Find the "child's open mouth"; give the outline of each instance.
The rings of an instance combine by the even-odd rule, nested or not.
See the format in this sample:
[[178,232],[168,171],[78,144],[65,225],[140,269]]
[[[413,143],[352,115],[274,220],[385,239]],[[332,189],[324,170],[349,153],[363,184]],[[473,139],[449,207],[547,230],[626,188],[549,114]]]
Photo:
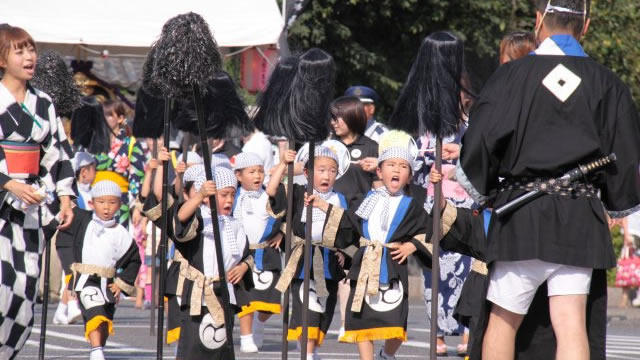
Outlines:
[[399,176],[393,176],[391,179],[391,183],[397,184],[398,182],[399,184]]

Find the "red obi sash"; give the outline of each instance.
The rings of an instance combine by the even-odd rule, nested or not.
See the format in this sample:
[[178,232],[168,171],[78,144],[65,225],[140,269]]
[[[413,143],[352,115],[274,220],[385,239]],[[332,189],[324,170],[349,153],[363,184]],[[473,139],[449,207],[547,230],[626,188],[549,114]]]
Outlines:
[[39,174],[40,162],[40,144],[25,143],[6,141],[0,141],[0,146],[2,149],[7,166],[8,174],[9,176],[17,178],[26,178],[30,176],[36,176]]

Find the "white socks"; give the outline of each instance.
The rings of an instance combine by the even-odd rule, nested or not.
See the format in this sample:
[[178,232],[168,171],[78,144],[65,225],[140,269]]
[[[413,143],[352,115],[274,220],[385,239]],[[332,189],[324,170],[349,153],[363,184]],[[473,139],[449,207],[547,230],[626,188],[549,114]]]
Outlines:
[[53,318],[53,324],[60,325],[64,325],[68,324],[67,311],[67,304],[62,304],[64,303],[60,302],[59,303]]
[[75,300],[69,300],[67,306],[67,314],[68,324],[72,324],[81,319],[82,313],[78,304],[78,301],[74,299]]
[[102,347],[93,347],[90,352],[90,356],[89,360],[105,360]]
[[258,348],[254,342],[252,333],[247,335],[241,335],[241,342],[240,351],[244,353],[253,353],[258,352]]

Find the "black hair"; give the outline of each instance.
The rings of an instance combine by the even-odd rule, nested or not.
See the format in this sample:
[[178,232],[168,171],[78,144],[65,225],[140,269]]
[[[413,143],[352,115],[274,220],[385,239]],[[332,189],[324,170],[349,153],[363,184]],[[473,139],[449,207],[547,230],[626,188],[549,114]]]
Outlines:
[[75,171],[75,178],[77,179],[79,177],[80,173],[82,170],[91,166],[95,166],[98,165],[94,162],[91,163],[86,165],[85,165],[79,168]]
[[288,103],[290,96],[292,80],[295,76],[299,59],[298,56],[288,56],[280,59],[274,68],[268,80],[267,86],[257,99],[258,110],[253,119],[254,126],[266,134],[273,136],[287,136],[293,132],[290,129],[290,122],[287,121],[289,108]]
[[463,88],[461,80],[464,72],[464,48],[463,41],[450,32],[443,31],[431,34],[423,40],[388,124],[393,128],[404,130],[413,135],[422,135],[428,132],[436,136],[445,137],[456,132],[461,121],[462,109],[461,90],[471,94],[470,89]]
[[345,124],[346,124],[350,131],[360,135],[364,135],[367,123],[367,117],[364,109],[364,105],[357,96],[342,96],[333,101],[330,106],[330,111],[332,119],[342,118]]
[[38,57],[35,72],[33,78],[30,82],[34,87],[44,92],[51,97],[57,114],[60,115],[70,115],[73,111],[81,106],[81,94],[68,68],[61,55],[55,51],[45,50]]
[[193,186],[194,185],[194,181],[186,181],[184,184],[184,192],[189,193],[189,192]]
[[[238,94],[236,86],[231,77],[225,71],[220,71],[211,79],[207,85],[207,90],[203,100],[203,109],[205,116],[207,138],[223,139],[227,138],[232,130],[239,129],[243,132],[248,131],[249,125],[248,115],[245,109],[245,104]],[[176,117],[174,123],[177,129],[189,132],[193,134],[199,134],[195,106],[192,98],[187,98],[179,103]]]
[[93,154],[108,153],[110,150],[110,143],[112,131],[109,127],[105,117],[102,106],[95,97],[91,96],[82,99],[80,108],[76,109],[72,114],[71,119],[71,137],[74,141],[74,145],[79,145],[85,148],[87,152]]
[[193,85],[198,87],[202,93],[206,93],[209,82],[215,78],[217,72],[221,70],[222,62],[220,53],[206,21],[198,14],[191,12],[170,18],[164,25],[160,37],[155,44],[152,77],[164,96],[175,98],[183,98],[192,94]]
[[266,134],[272,136],[285,137],[299,143],[324,140],[329,134],[329,104],[333,96],[335,79],[335,64],[331,55],[317,48],[312,48],[298,57],[287,57],[282,59],[277,66],[272,75],[265,91],[258,100],[259,109],[254,121],[255,126]]
[[289,104],[289,113],[292,132],[289,137],[300,142],[319,141],[326,139],[329,133],[329,105],[333,97],[335,82],[335,64],[331,55],[318,48],[312,48],[303,53],[300,57],[296,74],[292,80]]
[[[579,13],[555,12],[546,12],[544,19],[544,25],[556,30],[560,29],[565,30],[569,30],[576,37],[581,35],[584,29],[585,23],[590,16],[591,0],[550,0],[536,0],[536,9],[542,14],[544,14],[546,10],[547,4],[568,9]],[[586,6],[586,14],[583,14]]]

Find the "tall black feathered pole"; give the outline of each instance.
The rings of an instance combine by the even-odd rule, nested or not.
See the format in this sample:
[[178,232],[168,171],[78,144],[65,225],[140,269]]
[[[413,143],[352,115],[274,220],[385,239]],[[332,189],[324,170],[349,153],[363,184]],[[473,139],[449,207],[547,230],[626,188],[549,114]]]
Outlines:
[[[170,19],[163,27],[162,33],[156,44],[156,55],[153,68],[153,79],[158,85],[165,98],[180,99],[193,98],[201,144],[206,176],[208,181],[213,181],[211,167],[211,153],[208,146],[207,135],[216,130],[225,130],[227,125],[224,119],[212,119],[208,124],[204,107],[203,98],[209,91],[208,85],[216,79],[217,74],[221,67],[221,57],[214,39],[205,20],[200,15],[193,13],[186,13]],[[221,295],[223,304],[230,304],[222,253],[222,246],[218,221],[214,220],[213,225],[218,271],[221,283]],[[226,344],[231,359],[235,359],[233,346],[232,327],[233,315],[229,306],[224,306],[224,313],[226,336]],[[210,201],[212,219],[218,219],[215,196],[211,196]],[[160,350],[157,358],[161,359],[162,355]],[[164,266],[161,270],[161,275],[164,275]],[[159,338],[158,347],[163,342]],[[161,277],[161,289],[164,281]],[[161,315],[159,310],[159,320]]]
[[[423,41],[397,102],[389,123],[391,127],[404,130],[411,134],[420,136],[428,134],[436,137],[435,168],[441,173],[442,155],[442,138],[455,133],[458,129],[462,115],[461,92],[461,79],[464,67],[463,42],[450,32],[436,32],[426,37]],[[442,235],[441,207],[442,183],[438,182],[435,186],[432,214],[433,218],[433,235],[431,240],[433,248],[432,259],[432,279],[430,349],[430,360],[437,360],[437,339],[439,260],[439,242]]]
[[[255,122],[256,127],[268,135],[289,138],[289,148],[296,143],[309,142],[308,184],[307,191],[309,195],[313,194],[313,170],[315,143],[326,139],[328,135],[329,105],[333,96],[335,77],[335,66],[332,56],[322,50],[313,48],[300,55],[299,59],[282,59],[282,64],[268,86],[259,103],[260,107]],[[310,275],[311,255],[312,213],[310,208],[306,215],[303,285],[303,302],[301,348],[301,359],[306,359],[308,334],[309,279]],[[291,190],[293,170],[290,166],[288,173],[288,185]],[[287,359],[287,346],[283,344],[283,359]],[[288,66],[296,67],[295,73],[288,72]],[[287,204],[292,207],[292,189]],[[287,232],[289,236],[289,250],[291,232],[290,228]],[[286,223],[291,224],[292,220],[289,216]],[[291,214],[291,207],[289,207],[287,213]],[[288,302],[287,296],[284,302]]]
[[[31,82],[33,86],[46,93],[51,97],[55,108],[58,115],[70,115],[73,111],[81,106],[81,93],[75,84],[69,71],[63,59],[58,53],[51,51],[45,51],[38,58],[34,76]],[[38,359],[44,360],[45,350],[47,317],[50,282],[49,284],[51,253],[51,241],[46,241],[45,248],[44,277],[44,283],[41,325],[39,344],[39,352]],[[63,149],[71,158],[71,147],[67,149]]]
[[[152,47],[143,66],[143,82],[141,87],[137,93],[134,118],[133,123],[133,136],[140,138],[153,138],[152,155],[156,159],[158,152],[158,139],[164,134],[164,118],[170,116],[170,112],[165,105],[167,102],[159,94],[159,90],[152,79],[152,70],[155,57],[155,47]],[[149,331],[151,336],[156,335],[156,313],[159,303],[158,299],[164,295],[157,288],[158,281],[157,277],[156,254],[157,249],[156,226],[152,226],[151,233],[152,263],[151,267],[152,285],[152,294],[150,314],[150,327]],[[155,168],[151,174],[151,183],[153,184],[157,175]],[[168,146],[167,139],[163,139],[164,146]],[[161,199],[161,207],[166,196],[163,192],[163,199]],[[163,234],[167,228],[162,227]],[[163,163],[163,171],[167,166]]]
[[[296,143],[295,138],[284,135],[288,132],[281,125],[287,115],[289,109],[288,104],[288,95],[298,66],[298,57],[290,56],[281,58],[274,68],[264,92],[258,97],[258,111],[254,119],[254,124],[265,133],[282,137],[286,136],[288,140],[288,150],[295,150]],[[283,293],[282,304],[282,342],[281,346],[282,360],[288,360],[288,344],[287,337],[289,317],[289,288]],[[293,196],[287,196],[287,204],[285,238],[285,265],[289,260],[291,252]],[[290,163],[287,170],[287,194],[293,194],[294,163]]]

